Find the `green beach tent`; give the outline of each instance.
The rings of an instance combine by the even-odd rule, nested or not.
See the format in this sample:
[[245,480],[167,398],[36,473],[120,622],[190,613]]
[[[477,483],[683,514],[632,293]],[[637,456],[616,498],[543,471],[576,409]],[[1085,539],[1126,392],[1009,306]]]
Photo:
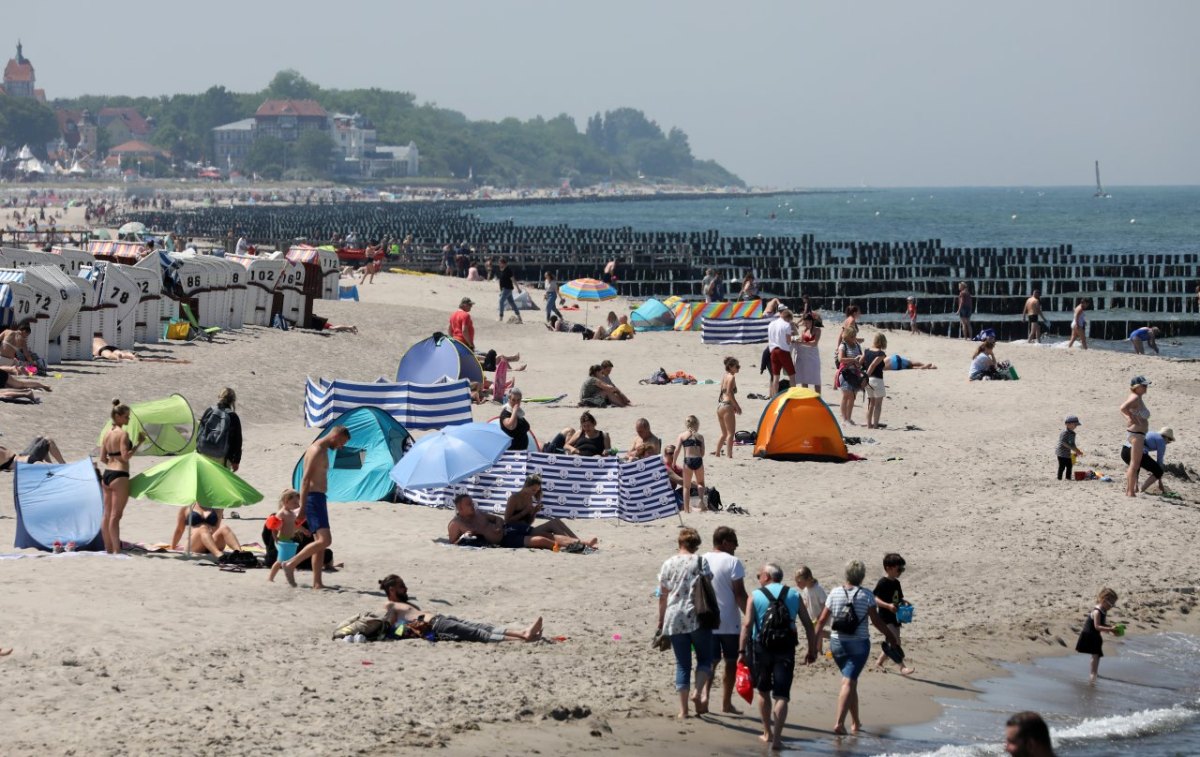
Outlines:
[[[182,395],[174,394],[162,399],[130,404],[130,418],[127,428],[131,441],[136,444],[143,437],[148,440],[137,450],[136,455],[165,456],[186,454],[194,449],[197,423],[190,405]],[[96,444],[101,445],[112,425],[110,420],[104,427]]]

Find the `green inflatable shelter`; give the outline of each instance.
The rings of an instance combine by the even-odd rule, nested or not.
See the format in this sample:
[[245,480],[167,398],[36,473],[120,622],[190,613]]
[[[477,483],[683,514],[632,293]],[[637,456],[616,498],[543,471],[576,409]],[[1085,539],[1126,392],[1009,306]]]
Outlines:
[[[135,455],[166,456],[185,454],[194,450],[197,424],[193,411],[188,402],[182,395],[173,394],[166,398],[130,404],[130,418],[127,428],[131,441],[136,444],[142,439],[146,439]],[[104,427],[97,442],[98,446],[102,445],[104,437],[113,426],[110,420]]]

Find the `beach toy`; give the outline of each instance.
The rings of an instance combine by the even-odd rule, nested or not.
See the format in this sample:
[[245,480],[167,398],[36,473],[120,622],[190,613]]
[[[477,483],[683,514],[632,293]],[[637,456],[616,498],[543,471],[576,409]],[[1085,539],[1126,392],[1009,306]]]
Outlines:
[[615,641],[620,641],[622,640],[622,636],[618,633],[614,633],[611,638]]
[[1114,635],[1118,637],[1124,637],[1126,630],[1126,625],[1122,623],[1114,625]]
[[278,561],[282,563],[290,560],[295,557],[299,545],[293,541],[281,541],[277,543]]
[[898,607],[896,614],[898,620],[901,624],[905,624],[913,622],[914,606],[910,604],[905,604]]

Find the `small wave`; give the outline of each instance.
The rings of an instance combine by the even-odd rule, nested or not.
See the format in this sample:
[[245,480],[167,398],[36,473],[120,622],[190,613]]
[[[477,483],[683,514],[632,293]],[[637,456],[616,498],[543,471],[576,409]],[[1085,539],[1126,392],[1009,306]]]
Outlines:
[[1054,740],[1077,741],[1104,739],[1126,739],[1151,735],[1171,730],[1200,716],[1195,706],[1175,705],[1169,708],[1144,710],[1128,714],[1086,720],[1069,728],[1053,731]]
[[1004,748],[998,744],[977,744],[975,745],[947,745],[933,751],[920,752],[892,753],[879,754],[875,757],[991,757],[1004,754]]

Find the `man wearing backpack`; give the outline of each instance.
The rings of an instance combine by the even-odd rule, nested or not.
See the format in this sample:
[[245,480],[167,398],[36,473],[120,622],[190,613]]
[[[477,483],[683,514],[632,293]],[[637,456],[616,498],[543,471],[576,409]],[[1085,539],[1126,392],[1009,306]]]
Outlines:
[[763,727],[762,741],[769,743],[774,751],[783,749],[781,736],[783,725],[786,720],[794,671],[797,641],[796,620],[803,624],[808,646],[805,664],[811,664],[817,657],[816,635],[810,618],[797,593],[782,585],[783,571],[777,564],[765,564],[758,573],[759,587],[747,602],[739,643],[739,660],[749,660],[754,686],[760,696],[760,716]]
[[239,469],[243,448],[242,430],[239,418],[235,410],[236,394],[232,388],[226,387],[219,394],[217,404],[207,409],[201,416],[197,433],[196,450],[206,456],[235,472]]

